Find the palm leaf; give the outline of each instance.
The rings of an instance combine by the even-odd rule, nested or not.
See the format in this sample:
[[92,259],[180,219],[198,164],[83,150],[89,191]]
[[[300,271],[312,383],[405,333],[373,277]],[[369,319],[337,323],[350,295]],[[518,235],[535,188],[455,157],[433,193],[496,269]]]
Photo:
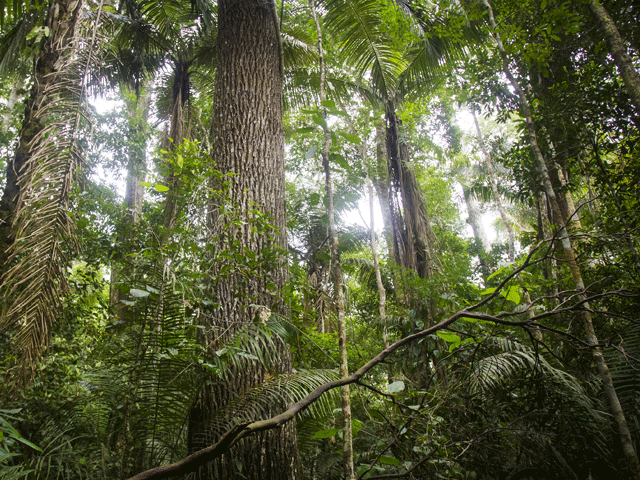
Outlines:
[[402,53],[393,48],[388,36],[388,27],[384,22],[380,12],[380,3],[376,0],[325,0],[324,4],[328,12],[324,20],[327,30],[340,39],[341,51],[348,63],[353,66],[359,75],[363,75],[367,72],[371,72],[372,83],[380,96],[386,99],[391,97],[397,91],[398,81],[401,73],[406,67],[406,62],[403,58]]
[[[209,425],[208,432],[205,437],[198,440],[199,444],[208,445],[214,443],[217,438],[235,425],[242,422],[268,418],[275,411],[279,410],[283,411],[306,396],[312,391],[327,382],[333,381],[339,378],[338,372],[334,370],[305,370],[295,373],[281,374],[271,378],[245,393],[216,412]],[[300,415],[298,420],[303,422],[308,418],[319,420],[327,418],[331,415],[334,407],[339,402],[339,391],[335,389],[329,392]]]
[[0,330],[10,330],[15,332],[13,340],[23,380],[27,380],[31,370],[49,342],[50,331],[61,305],[61,298],[66,286],[65,275],[70,258],[76,250],[75,223],[69,215],[71,208],[70,198],[77,182],[78,170],[82,163],[82,154],[78,146],[78,138],[86,116],[83,109],[85,93],[84,81],[89,65],[98,63],[95,52],[95,29],[90,41],[81,41],[77,35],[60,57],[54,73],[54,80],[45,87],[39,116],[52,119],[34,138],[30,145],[30,156],[19,180],[20,190],[14,224],[15,240],[9,251],[8,268],[2,280],[2,288],[6,301],[0,321]]

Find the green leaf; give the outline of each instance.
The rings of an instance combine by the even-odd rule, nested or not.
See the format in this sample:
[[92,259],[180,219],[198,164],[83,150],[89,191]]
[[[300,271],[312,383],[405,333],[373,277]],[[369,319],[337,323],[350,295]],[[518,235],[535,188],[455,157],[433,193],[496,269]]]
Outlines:
[[481,294],[482,295],[489,295],[494,293],[496,289],[495,287],[491,287],[493,288],[488,288],[482,291]]
[[399,380],[387,385],[387,391],[390,393],[396,393],[404,390],[405,389],[405,385],[403,381]]
[[20,436],[14,439],[40,452],[42,452],[42,449],[36,445]]
[[518,292],[518,287],[514,286],[510,286],[506,291],[501,292],[502,294],[506,299],[506,300],[511,301],[517,305],[520,303],[521,298]]
[[243,464],[240,460],[236,459],[235,460],[236,468],[239,470],[237,471],[241,473],[243,468]]
[[169,190],[169,187],[166,186],[161,184],[156,184],[155,186],[155,190],[159,192],[165,192]]
[[152,183],[144,181],[139,182],[140,185],[144,187],[151,187],[152,185]]
[[487,279],[487,281],[491,279],[497,275],[503,272],[503,268],[499,268],[499,269],[492,273]]
[[361,421],[352,418],[352,436],[355,437],[359,432],[362,429],[363,425]]
[[361,139],[356,135],[351,134],[346,132],[339,131],[338,133],[344,138],[351,143],[359,145],[361,143]]
[[315,154],[317,150],[317,146],[315,145],[309,148],[305,154],[305,159],[309,159],[313,157]]
[[321,439],[330,438],[334,436],[338,431],[338,429],[328,429],[326,430],[322,430],[315,432],[315,433],[312,438],[317,439]]
[[129,292],[131,296],[138,298],[142,298],[146,297],[150,295],[150,292],[149,292],[145,290],[131,288]]
[[334,154],[330,154],[330,160],[346,170],[350,170],[350,165],[343,155],[332,153]]
[[312,117],[313,122],[320,126],[324,129],[326,130],[328,128],[325,119],[322,118],[322,116],[318,114],[314,114]]
[[321,104],[322,106],[329,109],[334,109],[336,108],[336,104],[335,103],[333,100],[325,100],[321,102]]
[[243,352],[238,352],[238,355],[253,360],[258,361],[259,359],[257,356],[249,353]]
[[378,459],[380,463],[386,465],[399,466],[400,462],[397,458],[388,456],[382,456]]
[[311,206],[315,206],[319,204],[322,198],[320,194],[316,192],[315,192],[311,194],[310,194],[308,198],[310,207]]
[[460,335],[454,334],[456,333],[439,331],[435,333],[440,337],[440,338],[449,343],[457,343],[459,344],[461,340],[459,336]]

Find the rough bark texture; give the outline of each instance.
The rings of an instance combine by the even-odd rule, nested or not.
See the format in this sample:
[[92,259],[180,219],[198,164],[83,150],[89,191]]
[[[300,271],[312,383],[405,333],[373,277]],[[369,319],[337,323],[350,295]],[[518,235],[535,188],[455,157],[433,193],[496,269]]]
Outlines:
[[394,240],[394,251],[398,265],[415,272],[421,278],[428,278],[432,275],[434,267],[434,260],[431,255],[431,251],[435,238],[414,173],[409,167],[406,160],[407,156],[406,146],[399,140],[399,120],[395,112],[395,105],[390,101],[386,108],[387,132],[386,141],[389,164],[390,192],[390,206]]
[[640,111],[640,76],[634,67],[633,62],[628,52],[624,42],[616,26],[608,12],[604,7],[599,0],[592,0],[589,6],[590,11],[597,22],[600,30],[604,35],[609,47],[609,50],[614,59],[629,95],[636,108]]
[[510,71],[508,58],[499,34],[491,6],[488,0],[482,0],[489,13],[489,21],[494,33],[499,52],[502,58],[503,71],[519,98],[522,114],[525,120],[530,144],[543,189],[550,203],[554,219],[559,219],[559,229],[558,234],[564,253],[565,259],[570,270],[579,299],[582,303],[585,310],[582,314],[582,323],[602,385],[603,391],[608,403],[609,410],[617,426],[621,446],[630,477],[636,480],[640,480],[640,465],[633,443],[627,421],[615,389],[609,369],[601,349],[593,324],[589,303],[586,299],[585,288],[580,269],[572,243],[565,224],[558,199],[553,188],[548,168],[539,146],[533,116],[527,99],[520,86]]
[[[230,195],[242,218],[249,220],[256,207],[274,217],[270,223],[279,228],[281,234],[272,238],[252,233],[250,224],[237,223],[231,235],[243,248],[256,254],[257,258],[274,247],[285,248],[285,186],[283,141],[281,56],[274,0],[218,0],[218,56],[212,132],[213,151],[212,158],[215,167],[226,173],[232,173]],[[200,471],[200,478],[214,479],[277,479],[288,480],[296,478],[298,466],[295,436],[295,423],[291,423],[278,430],[261,433],[234,446],[230,452]],[[253,320],[256,312],[249,304],[258,304],[277,309],[278,293],[285,283],[286,271],[283,263],[271,266],[270,271],[258,270],[252,278],[243,278],[233,272],[215,287],[214,294],[220,303],[207,325],[207,335],[211,348]],[[280,362],[270,372],[255,361],[241,371],[235,371],[228,382],[218,381],[210,386],[205,386],[191,412],[188,437],[190,451],[194,452],[217,441],[219,433],[212,427],[230,401],[262,383],[268,376],[290,371],[291,363],[287,346],[280,344]],[[219,248],[229,248],[217,238],[222,226],[216,223],[217,214],[214,210],[212,217],[214,240]]]
[[15,233],[12,228],[15,215],[18,205],[20,190],[20,180],[25,173],[25,168],[32,154],[32,140],[45,128],[47,120],[43,111],[45,106],[43,102],[45,90],[56,81],[61,57],[70,53],[68,48],[75,35],[79,14],[83,4],[83,0],[56,0],[51,2],[43,26],[49,28],[49,36],[43,39],[35,63],[31,92],[25,102],[25,112],[14,158],[7,164],[6,185],[0,203],[0,269],[5,270],[6,250],[13,242]]

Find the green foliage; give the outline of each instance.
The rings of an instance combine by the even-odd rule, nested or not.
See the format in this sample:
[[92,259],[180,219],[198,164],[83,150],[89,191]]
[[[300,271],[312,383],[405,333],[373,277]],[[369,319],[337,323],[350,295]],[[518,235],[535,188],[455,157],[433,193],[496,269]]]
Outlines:
[[[318,102],[316,33],[306,2],[282,2],[282,47],[285,76],[288,252],[276,247],[279,232],[258,203],[245,214],[229,200],[230,180],[212,166],[208,136],[217,31],[212,6],[202,2],[168,5],[152,1],[106,8],[103,13],[114,44],[95,74],[97,83],[113,82],[120,72],[133,84],[124,105],[96,118],[91,134],[69,143],[74,110],[62,110],[70,98],[57,87],[46,134],[40,138],[38,169],[23,181],[31,193],[20,218],[23,232],[4,283],[12,297],[4,306],[18,319],[0,333],[3,373],[0,389],[0,478],[125,478],[141,470],[185,458],[189,442],[211,444],[232,426],[282,412],[321,385],[338,378],[339,353],[320,152],[326,126],[331,128],[330,164],[347,301],[347,348],[351,373],[396,340],[422,331],[462,310],[459,320],[398,350],[351,388],[355,461],[359,476],[394,475],[419,478],[492,479],[536,475],[541,478],[623,478],[618,441],[580,319],[586,305],[574,287],[540,183],[514,91],[506,82],[481,2],[428,2],[370,0],[322,1],[327,100]],[[553,0],[529,1],[491,1],[512,74],[525,92],[558,198],[573,197],[581,222],[570,227],[594,324],[637,448],[640,435],[638,367],[640,331],[634,325],[638,303],[639,162],[637,116],[584,4]],[[487,145],[497,172],[498,192],[516,231],[516,261],[509,261],[501,234],[487,254],[466,234],[457,182],[463,181],[487,213],[496,202],[474,131],[461,132],[462,104],[488,115]],[[295,418],[304,477],[342,478],[342,417],[336,388]],[[12,23],[23,10],[5,7],[0,69],[27,70],[19,56],[32,52],[48,33],[36,25],[44,7]],[[188,439],[188,426],[209,388],[223,390],[238,376],[259,366],[263,382],[237,395],[207,419],[202,438]],[[38,329],[29,314],[50,311],[37,347],[48,346],[44,360],[29,363],[35,378],[28,388],[19,388],[13,344],[30,341],[18,328]],[[378,249],[386,312],[382,317],[368,227],[353,224],[366,215],[364,187],[367,176],[374,180],[385,223],[378,226]],[[136,220],[119,199],[116,187],[135,152],[149,159],[140,163],[145,201]],[[167,69],[153,98],[152,115],[183,132],[172,139],[147,121],[136,106],[147,74]],[[639,44],[638,11],[630,0],[606,5],[630,45]],[[67,165],[78,146],[86,147],[89,169],[116,172],[107,181],[90,177],[80,191]],[[389,113],[396,115],[406,179],[388,178]],[[252,322],[229,331],[211,319],[230,302],[255,316]],[[395,265],[401,245],[415,247],[431,267],[424,277]],[[409,193],[421,201],[430,230],[428,242],[407,227]],[[16,107],[7,131],[0,133],[0,150],[10,159],[18,138]],[[242,243],[241,229],[268,246],[257,253]],[[281,372],[280,351],[290,350],[294,370]],[[288,284],[280,290],[274,277],[288,263]],[[74,185],[68,202],[59,203],[62,185]],[[270,299],[246,293],[258,281]],[[17,79],[5,79],[0,94],[5,100]],[[233,299],[217,294],[232,282],[237,289]],[[188,87],[189,96],[176,96],[177,85]],[[234,458],[240,476],[249,466]],[[387,214],[390,192],[395,211]]]

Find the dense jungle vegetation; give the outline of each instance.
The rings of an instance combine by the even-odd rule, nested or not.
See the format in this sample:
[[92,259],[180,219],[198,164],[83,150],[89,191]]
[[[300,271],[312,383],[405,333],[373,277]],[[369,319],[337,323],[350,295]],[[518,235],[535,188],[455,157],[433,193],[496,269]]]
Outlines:
[[631,0],[29,0],[0,1],[0,150],[3,191],[0,206],[0,479],[452,479],[640,479],[640,253],[640,75],[640,9]]

